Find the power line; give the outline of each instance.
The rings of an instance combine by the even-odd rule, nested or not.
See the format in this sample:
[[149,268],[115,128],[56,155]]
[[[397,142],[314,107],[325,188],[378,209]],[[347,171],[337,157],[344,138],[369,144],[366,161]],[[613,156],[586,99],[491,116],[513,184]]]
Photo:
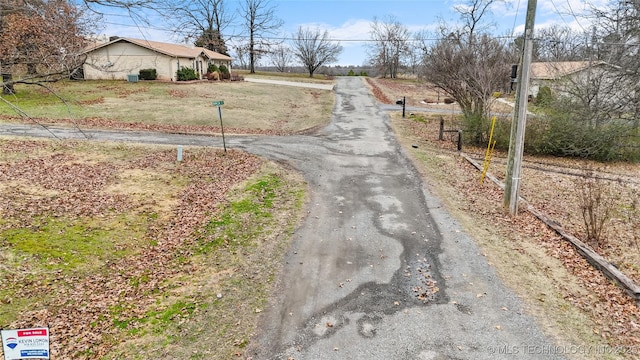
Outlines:
[[579,27],[584,31],[582,32],[586,32],[585,28],[583,27],[578,18],[576,14],[573,9],[569,0],[567,0],[567,4],[569,8],[571,14],[574,18]]
[[563,22],[567,27],[571,27],[570,26],[564,18],[564,17],[558,8],[554,1],[555,0],[551,0],[551,3],[554,8],[555,9],[557,14],[559,15]]
[[[136,28],[142,30],[146,29],[166,31],[169,32],[173,32],[173,30],[168,28],[158,27],[147,25],[142,26],[129,24],[110,22],[103,22],[104,24],[119,26]],[[327,41],[336,42],[371,42],[376,43],[382,41],[388,42],[397,41],[390,39],[380,39],[376,40],[372,39],[348,39],[328,38]],[[431,41],[439,41],[446,40],[455,41],[454,39],[450,39],[446,37],[435,37],[420,39],[411,38],[404,40],[408,42]],[[260,39],[278,41],[293,41],[298,40],[298,38],[285,36],[280,37],[270,36],[264,36]],[[249,38],[249,35],[222,34],[223,38]],[[518,37],[511,35],[505,35],[501,36],[495,36],[496,39],[514,39]],[[310,39],[301,39],[304,40],[312,40]]]
[[516,12],[514,17],[514,21],[511,34],[513,34],[515,33],[515,29],[517,21],[517,19],[520,7],[520,0],[518,0],[517,6],[516,8]]

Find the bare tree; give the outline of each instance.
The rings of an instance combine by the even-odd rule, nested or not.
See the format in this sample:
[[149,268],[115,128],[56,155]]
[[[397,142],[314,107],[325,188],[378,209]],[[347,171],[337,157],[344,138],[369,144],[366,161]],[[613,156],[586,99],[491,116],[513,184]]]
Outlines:
[[[541,61],[576,61],[583,60],[588,57],[584,33],[575,31],[567,26],[563,27],[558,25],[554,25],[550,27],[542,28],[536,30],[534,46],[534,59]],[[522,41],[522,36],[518,40]]]
[[269,53],[269,57],[273,65],[277,71],[281,72],[285,72],[287,68],[291,63],[292,57],[291,49],[281,44],[277,46],[274,50]]
[[112,7],[126,9],[133,11],[136,9],[145,8],[152,9],[159,5],[159,0],[83,0],[84,4],[93,9],[97,11],[96,5],[106,7]]
[[477,131],[482,131],[480,122],[486,118],[493,98],[492,94],[496,91],[503,89],[509,80],[510,64],[516,59],[511,59],[505,43],[486,34],[476,36],[474,43],[466,43],[454,38],[444,38],[431,48],[425,59],[424,68],[425,79],[431,82],[455,99],[467,119],[479,122]]
[[234,19],[233,13],[228,13],[224,0],[193,0],[175,4],[172,9],[170,18],[174,25],[174,31],[194,40],[197,45],[222,54],[228,55],[228,49],[222,34],[233,23]]
[[342,51],[342,47],[338,44],[330,41],[328,31],[323,32],[319,29],[311,30],[313,29],[299,27],[297,34],[294,35],[293,46],[293,53],[307,69],[311,78],[315,72],[320,66],[331,63],[336,62],[338,56]]
[[248,68],[249,58],[249,52],[248,45],[246,44],[237,44],[232,46],[233,49],[235,53],[235,57],[234,58],[237,62],[238,63],[233,66],[242,69],[246,69]]
[[515,60],[505,41],[495,38],[488,34],[477,32],[483,25],[479,23],[487,13],[487,9],[494,0],[472,0],[465,9],[473,10],[460,13],[465,25],[461,28],[452,29],[443,25],[441,29],[443,37],[430,47],[424,59],[424,78],[429,81],[455,99],[463,112],[465,128],[465,133],[471,136],[471,141],[479,144],[484,142],[487,131],[487,119],[494,92],[504,89],[509,81],[510,67]]
[[423,70],[424,60],[425,56],[428,54],[430,41],[430,36],[428,32],[424,30],[418,32],[413,34],[413,37],[409,47],[408,64],[410,67],[412,74],[417,75],[420,79],[424,74],[424,68]]
[[454,6],[454,10],[460,15],[464,22],[463,27],[457,30],[457,36],[467,38],[472,42],[477,32],[478,33],[484,33],[495,25],[490,22],[485,22],[486,17],[490,12],[490,8],[493,4],[504,1],[502,0],[470,0],[465,3]]
[[406,26],[402,25],[396,17],[388,16],[385,21],[380,22],[376,17],[371,25],[370,36],[372,41],[369,46],[369,61],[372,65],[377,67],[379,71],[384,77],[388,76],[392,78],[396,78],[400,67],[404,58],[410,53],[409,44],[410,34]]
[[625,96],[617,101],[624,105],[625,111],[621,120],[627,120],[631,122],[636,132],[640,131],[640,63],[637,58],[640,53],[640,1],[630,1],[610,2],[608,8],[600,9],[593,9],[593,15],[597,25],[593,34],[589,58],[602,60],[613,65],[618,69],[615,83],[616,87],[624,89]]
[[262,54],[268,53],[268,48],[273,45],[273,41],[268,39],[266,35],[274,35],[283,24],[282,20],[276,17],[275,6],[271,5],[270,0],[245,0],[240,6],[240,15],[242,19],[244,28],[248,38],[249,64],[250,73],[255,73],[255,64],[258,57]]

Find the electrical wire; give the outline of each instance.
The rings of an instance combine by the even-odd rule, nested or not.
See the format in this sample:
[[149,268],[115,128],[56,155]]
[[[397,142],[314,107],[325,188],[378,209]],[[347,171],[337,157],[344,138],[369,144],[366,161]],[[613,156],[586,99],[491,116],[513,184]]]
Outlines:
[[556,11],[557,15],[558,14],[565,25],[565,26],[570,27],[570,26],[567,22],[562,14],[562,13],[558,8],[554,1],[555,0],[550,0],[552,5]]
[[571,14],[574,18],[579,27],[584,31],[582,32],[586,32],[586,30],[582,25],[579,20],[571,5],[570,0],[567,0],[567,4],[569,8]]
[[511,34],[513,34],[515,33],[515,29],[519,12],[521,3],[521,0],[518,0],[517,6],[516,8],[516,12],[514,17],[514,21]]

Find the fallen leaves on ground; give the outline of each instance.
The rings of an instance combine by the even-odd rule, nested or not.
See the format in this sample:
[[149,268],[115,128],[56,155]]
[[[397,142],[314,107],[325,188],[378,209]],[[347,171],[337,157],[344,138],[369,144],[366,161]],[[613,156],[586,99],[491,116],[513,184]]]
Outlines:
[[[206,126],[170,124],[163,124],[136,122],[127,122],[103,118],[93,117],[78,119],[33,119],[11,116],[0,115],[0,118],[15,123],[33,124],[35,120],[39,125],[58,125],[73,126],[89,128],[98,128],[118,130],[134,130],[184,134],[197,134],[217,136],[221,134],[222,130],[219,126]],[[224,127],[225,134],[260,135],[271,135],[276,136],[291,135],[280,126],[285,122],[276,120],[273,128],[267,129],[259,129]]]
[[[110,219],[126,212],[146,212],[160,199],[148,198],[141,202],[132,196],[107,192],[107,186],[117,182],[120,174],[130,169],[145,170],[174,175],[183,182],[170,213],[149,222],[145,239],[140,239],[137,250],[126,256],[106,261],[99,270],[87,274],[82,271],[61,271],[38,278],[26,264],[0,272],[0,281],[13,287],[12,298],[18,300],[38,298],[40,302],[30,304],[12,324],[0,324],[1,328],[20,328],[47,325],[51,330],[51,355],[56,358],[99,358],[109,352],[120,331],[114,324],[125,324],[132,319],[144,317],[152,305],[157,304],[158,295],[168,291],[166,280],[179,274],[192,272],[191,263],[176,259],[190,256],[188,243],[194,240],[194,232],[208,220],[231,188],[256,172],[263,163],[258,157],[239,151],[222,152],[214,149],[189,150],[182,163],[175,162],[175,150],[165,148],[128,154],[129,159],[101,157],[88,161],[81,151],[75,152],[81,143],[69,142],[54,144],[44,141],[29,141],[5,140],[0,143],[3,155],[0,162],[0,217],[8,221],[0,222],[0,230],[29,226],[43,219],[67,218]],[[0,239],[0,256],[9,244]]]
[[[567,242],[531,214],[521,209],[517,217],[512,217],[503,211],[502,204],[503,191],[491,182],[479,183],[480,174],[466,160],[456,156],[455,144],[445,141],[438,141],[437,116],[431,115],[426,123],[402,119],[401,127],[413,138],[428,142],[440,156],[456,158],[454,168],[440,167],[446,175],[448,185],[456,189],[459,194],[465,194],[455,201],[460,209],[487,224],[492,224],[492,231],[496,231],[506,238],[512,239],[514,251],[526,252],[518,245],[519,239],[529,239],[545,250],[546,254],[559,260],[570,273],[574,275],[585,291],[576,294],[559,282],[557,288],[569,302],[583,311],[597,326],[597,334],[613,346],[623,346],[629,349],[638,349],[640,345],[639,327],[640,319],[640,309],[637,303],[620,288],[591,265]],[[527,159],[524,164],[526,178],[523,187],[527,200],[537,208],[557,219],[571,234],[580,235],[579,208],[571,190],[572,183],[570,177],[579,172],[581,167],[577,160]],[[620,227],[615,218],[611,224],[621,230],[614,237],[610,237],[608,248],[598,250],[621,268],[627,269],[627,274],[637,282],[640,280],[640,270],[637,266],[640,261],[640,251],[633,246],[633,239],[637,234],[638,229],[633,227]],[[638,172],[638,165],[620,164],[607,164],[604,175],[615,179],[614,183],[619,184],[619,179],[628,179]],[[633,189],[638,185],[631,181],[628,186]],[[482,150],[478,149],[475,156],[481,158]],[[490,171],[499,166],[494,163]],[[558,187],[560,182],[566,187]],[[429,161],[439,161],[435,158]]]

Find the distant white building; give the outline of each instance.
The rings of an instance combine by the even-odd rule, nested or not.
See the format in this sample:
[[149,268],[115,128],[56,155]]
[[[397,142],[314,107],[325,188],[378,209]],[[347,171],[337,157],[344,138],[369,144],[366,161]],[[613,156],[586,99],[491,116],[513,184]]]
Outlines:
[[583,83],[589,76],[602,76],[603,72],[613,69],[613,66],[603,61],[567,61],[563,62],[535,62],[531,64],[530,72],[529,95],[536,96],[542,86],[547,86],[553,91],[558,94],[562,94],[567,88],[571,84]]
[[85,52],[87,58],[83,67],[84,79],[91,79],[126,80],[130,74],[138,74],[141,69],[156,69],[158,80],[176,81],[177,72],[181,67],[193,68],[201,80],[206,72],[209,64],[224,65],[231,71],[232,58],[204,48],[144,40],[130,38],[112,37],[106,42],[97,44],[88,48]]

